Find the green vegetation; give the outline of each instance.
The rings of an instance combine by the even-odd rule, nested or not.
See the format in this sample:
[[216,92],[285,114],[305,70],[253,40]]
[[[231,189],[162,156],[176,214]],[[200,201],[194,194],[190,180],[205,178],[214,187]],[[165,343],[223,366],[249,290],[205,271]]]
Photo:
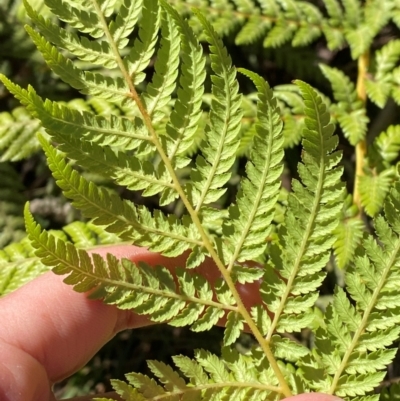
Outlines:
[[[193,357],[173,356],[173,366],[151,360],[148,366],[155,380],[140,373],[129,373],[126,381],[112,380],[112,385],[125,400],[276,400],[304,392],[318,391],[337,395],[347,400],[368,401],[394,398],[386,368],[394,362],[399,338],[400,196],[399,166],[400,128],[395,117],[400,100],[400,3],[393,0],[324,0],[321,9],[312,2],[268,0],[219,0],[211,1],[47,0],[33,4],[6,2],[0,34],[9,38],[3,48],[1,101],[5,109],[0,115],[0,172],[6,179],[0,181],[0,284],[2,296],[50,268],[78,291],[91,291],[91,296],[175,327],[189,326],[195,332],[209,331],[222,317],[226,319],[220,355],[198,348]],[[88,256],[94,246],[119,242],[141,246],[168,257],[187,255],[186,262],[172,273],[164,267],[155,268],[112,257]],[[236,287],[260,281],[261,304],[246,308]],[[222,275],[214,287],[194,269],[210,257]],[[244,350],[236,344],[246,324],[255,340]],[[273,59],[271,71],[284,77],[270,80],[265,62]],[[25,171],[38,182],[28,184]]]

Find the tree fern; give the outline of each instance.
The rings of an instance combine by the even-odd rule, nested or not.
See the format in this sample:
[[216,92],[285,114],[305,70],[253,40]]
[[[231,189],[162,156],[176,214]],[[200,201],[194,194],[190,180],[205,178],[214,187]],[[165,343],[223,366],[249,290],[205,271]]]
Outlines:
[[[241,42],[256,22],[264,21],[249,40],[264,36],[264,45],[277,46],[291,39],[293,45],[304,45],[330,30],[329,45],[335,49],[348,40],[354,57],[366,51],[374,35],[389,18],[387,1],[373,23],[370,6],[354,0],[326,1],[327,18],[312,3],[239,0],[199,1],[199,10],[188,9],[192,2],[179,3],[177,10],[165,0],[60,2],[45,0],[45,4],[63,24],[48,20],[26,3],[28,14],[35,25],[26,29],[55,75],[90,99],[64,103],[42,98],[31,85],[26,90],[1,75],[2,82],[40,123],[43,131],[37,136],[58,187],[90,223],[77,222],[60,232],[46,231],[37,223],[26,204],[25,221],[30,240],[1,252],[3,292],[8,291],[17,258],[25,261],[24,275],[50,267],[78,292],[89,292],[89,297],[149,316],[151,320],[203,331],[218,323],[225,322],[221,357],[199,349],[192,358],[177,356],[172,359],[177,370],[157,361],[148,362],[155,379],[138,373],[127,374],[128,382],[112,381],[116,391],[125,399],[278,400],[296,393],[317,390],[361,401],[377,399],[371,392],[379,385],[396,352],[391,346],[400,334],[396,290],[398,275],[400,187],[398,173],[392,165],[399,152],[397,127],[392,127],[377,137],[367,159],[363,181],[376,177],[377,196],[370,196],[371,183],[360,181],[361,202],[370,216],[385,212],[373,220],[377,238],[363,232],[357,209],[342,182],[341,154],[331,114],[353,146],[365,140],[368,119],[357,89],[342,72],[324,65],[322,71],[333,87],[334,104],[301,80],[273,91],[262,77],[245,69],[238,70],[253,82],[257,91],[256,106],[251,95],[244,101],[240,93],[236,69],[219,35],[244,25],[238,36]],[[102,241],[133,243],[168,257],[181,257],[178,266],[169,269],[96,254],[92,247]],[[324,312],[315,308],[333,249],[339,266],[348,268],[345,277],[346,290],[337,286],[331,303]],[[160,208],[137,205],[116,190],[94,183],[81,170],[101,173],[119,187],[141,192],[144,197],[157,196]],[[301,142],[302,150],[297,176],[289,193],[281,188],[284,148]],[[224,199],[235,164],[243,147],[248,156],[238,192]],[[233,346],[245,327],[253,334],[256,345],[242,355]],[[196,31],[199,27],[209,46],[211,95],[205,95],[208,62]],[[220,278],[211,281],[196,268],[207,259],[220,272]],[[244,304],[240,290],[251,284],[260,298],[256,304]],[[249,132],[242,132],[243,110],[247,100],[253,119]],[[386,74],[384,59],[397,60],[391,49],[382,52],[380,69]],[[310,347],[296,340],[305,329],[312,332]],[[196,142],[198,146],[194,161],[187,157]],[[175,215],[167,212],[176,203],[182,212]],[[149,66],[154,66],[154,73],[146,80]],[[211,24],[201,11],[209,10]],[[361,37],[370,22],[371,32]],[[208,108],[203,108],[202,100],[209,99]]]

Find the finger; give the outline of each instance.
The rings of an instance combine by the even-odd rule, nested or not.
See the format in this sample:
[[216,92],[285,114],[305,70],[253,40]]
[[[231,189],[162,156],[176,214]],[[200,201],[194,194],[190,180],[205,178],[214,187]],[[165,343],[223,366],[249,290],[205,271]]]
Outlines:
[[[4,344],[21,350],[39,362],[47,370],[50,381],[55,382],[67,376],[78,369],[90,359],[98,349],[108,341],[119,331],[128,327],[139,327],[150,323],[146,318],[104,304],[100,301],[88,300],[86,294],[78,293],[62,282],[62,278],[51,273],[47,273],[0,300],[0,321],[9,323],[3,325],[0,331],[0,340]],[[114,247],[110,246],[105,249],[100,248],[95,252],[100,254],[111,253],[119,257],[127,257],[135,261],[140,260],[155,264],[160,263],[160,257],[143,249],[134,246]]]
[[302,394],[286,398],[285,397],[285,401],[343,401],[342,399],[336,396],[320,393],[305,393],[303,394]]
[[[99,301],[88,300],[85,294],[77,293],[63,283],[60,277],[48,273],[0,300],[0,321],[9,323],[0,329],[0,342],[3,347],[21,351],[17,359],[21,374],[26,373],[26,380],[31,380],[22,387],[28,389],[35,385],[41,389],[53,382],[61,380],[80,368],[117,332],[128,327],[140,327],[150,322],[144,317],[106,305]],[[111,246],[98,248],[95,252],[104,255],[109,252],[119,258],[125,257],[135,262],[144,261],[151,265],[161,264],[173,271],[177,265],[185,266],[185,256],[173,259],[165,258],[141,248],[130,246]],[[20,393],[22,380],[3,365],[0,369],[0,384],[8,383],[6,387]],[[212,283],[219,277],[219,273],[212,261],[208,260],[197,269]],[[245,292],[244,301],[248,304],[255,303],[257,291]],[[14,401],[20,399],[26,401],[34,398],[27,394],[9,398]],[[29,368],[36,361],[35,375],[29,375]]]

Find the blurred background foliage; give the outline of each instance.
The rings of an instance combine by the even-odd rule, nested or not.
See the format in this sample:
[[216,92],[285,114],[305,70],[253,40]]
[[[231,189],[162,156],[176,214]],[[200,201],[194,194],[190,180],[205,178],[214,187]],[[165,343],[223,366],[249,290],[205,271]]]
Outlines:
[[[290,191],[290,180],[297,175],[296,167],[299,160],[302,122],[302,102],[289,84],[294,79],[302,79],[317,88],[330,104],[334,92],[326,74],[317,66],[321,63],[341,70],[355,86],[360,73],[359,64],[360,54],[358,42],[349,47],[346,41],[354,39],[337,36],[346,19],[321,26],[314,32],[306,32],[312,22],[312,13],[301,35],[276,17],[274,27],[267,26],[267,19],[261,18],[266,9],[265,4],[276,5],[277,9],[290,12],[292,4],[302,4],[300,20],[307,14],[307,4],[311,5],[325,16],[337,2],[313,0],[308,2],[284,1],[264,1],[256,2],[240,0],[187,1],[173,0],[173,4],[184,14],[190,15],[188,6],[194,5],[206,11],[221,33],[235,66],[251,69],[264,77],[275,90],[285,123],[286,170],[282,178],[284,188]],[[35,136],[39,132],[44,133],[40,124],[0,85],[0,296],[5,294],[47,269],[38,263],[25,236],[22,211],[25,201],[30,201],[32,211],[44,227],[86,248],[100,244],[115,243],[117,239],[84,221],[62,195],[48,169]],[[172,355],[178,354],[193,355],[193,347],[204,348],[219,354],[222,333],[218,327],[207,333],[195,334],[186,329],[171,328],[167,326],[153,326],[149,328],[120,333],[91,360],[88,365],[72,377],[57,385],[57,397],[66,398],[96,392],[109,391],[109,378],[122,378],[124,373],[132,371],[148,373],[145,361],[152,358],[169,363]],[[112,113],[131,115],[134,111],[93,98],[86,98],[60,80],[47,66],[26,33],[24,27],[29,21],[20,0],[0,0],[0,71],[22,87],[32,85],[42,97],[67,103],[71,107],[106,115]],[[239,83],[244,94],[243,107],[244,111],[242,139],[237,162],[222,206],[228,205],[234,198],[244,166],[248,147],[251,142],[256,109],[254,89],[245,77],[239,76]],[[395,94],[381,103],[372,82],[369,95],[373,101],[368,101],[365,106],[369,122],[365,123],[367,143],[371,145],[379,133],[400,122],[400,115]],[[372,54],[399,37],[397,2],[393,2],[393,19],[381,18],[382,23],[367,44],[368,51]],[[354,147],[341,124],[338,128],[349,194],[353,191],[356,165]],[[123,197],[153,208],[158,206],[157,199],[141,197],[141,193],[114,186],[106,177],[91,174],[90,179],[117,192]],[[333,260],[328,267],[328,276],[321,293],[321,305],[329,299],[334,284],[341,283],[343,272]],[[52,18],[42,0],[31,0],[30,5],[44,16]],[[400,375],[400,364],[397,359],[388,372],[388,384]],[[183,206],[178,202],[168,206],[166,211],[180,214]],[[347,10],[352,4],[361,7],[365,3],[354,0],[344,0],[342,6]],[[248,347],[252,337],[244,335],[237,347]],[[203,101],[205,111],[210,101],[210,95],[206,94]],[[283,214],[285,199],[283,191],[281,202]],[[396,151],[390,162],[398,161]],[[400,143],[400,131],[394,134]],[[364,215],[364,221],[369,225],[369,220]],[[198,141],[203,138],[199,130]],[[371,60],[371,70],[376,61]],[[196,155],[196,147],[190,152]],[[359,22],[361,33],[364,26]],[[307,341],[307,332],[302,340]]]

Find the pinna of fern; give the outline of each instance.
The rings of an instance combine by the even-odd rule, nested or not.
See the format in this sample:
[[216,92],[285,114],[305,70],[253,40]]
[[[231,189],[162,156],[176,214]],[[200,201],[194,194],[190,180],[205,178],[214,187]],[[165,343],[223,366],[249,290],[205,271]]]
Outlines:
[[[352,300],[352,304],[342,287],[336,289],[333,302],[326,311],[326,323],[316,331],[315,349],[312,355],[306,356],[300,363],[304,377],[313,381],[312,389],[349,398],[364,395],[380,384],[386,373],[384,369],[393,359],[396,353],[396,348],[390,348],[393,342],[397,340],[400,332],[399,325],[397,290],[398,286],[400,247],[400,202],[400,185],[398,179],[384,204],[384,214],[375,219],[376,239],[371,235],[365,236],[357,252],[354,265],[346,272],[346,288]],[[378,399],[380,395],[371,395],[368,399]]]
[[205,0],[200,1],[196,0],[183,1],[179,0],[172,0],[172,4],[184,15],[188,15],[196,32],[201,32],[201,25],[193,16],[191,7],[197,7],[207,16],[220,35],[235,34],[235,40],[238,45],[250,44],[262,39],[264,47],[279,47],[290,41],[292,47],[307,45],[324,35],[331,50],[339,49],[349,45],[353,59],[357,59],[361,55],[368,50],[374,38],[390,19],[398,26],[400,21],[398,4],[390,0],[375,0],[364,3],[357,0],[352,1],[323,0],[323,7],[318,7],[311,2],[301,1],[258,0],[235,0],[231,2],[224,0],[213,1]]

